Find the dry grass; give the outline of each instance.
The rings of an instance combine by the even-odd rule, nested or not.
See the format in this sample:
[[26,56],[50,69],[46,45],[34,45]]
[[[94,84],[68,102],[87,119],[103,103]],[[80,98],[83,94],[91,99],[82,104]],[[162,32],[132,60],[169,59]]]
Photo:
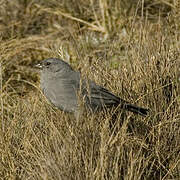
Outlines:
[[[76,0],[72,1],[68,0],[41,0],[37,1],[29,0],[0,0],[0,7],[0,124],[0,179],[7,179],[126,179],[131,180],[156,179],[180,179],[180,64],[180,41],[179,37],[180,31],[180,4],[176,1],[165,0],[157,1],[150,0],[140,1],[134,1]],[[38,74],[31,68],[33,64],[45,58],[52,57],[62,57],[76,69],[126,100],[151,109],[151,113],[146,119],[127,112],[118,113],[114,126],[110,129],[109,125],[112,119],[112,114],[84,115],[78,122],[69,114],[65,114],[49,105],[39,90]]]

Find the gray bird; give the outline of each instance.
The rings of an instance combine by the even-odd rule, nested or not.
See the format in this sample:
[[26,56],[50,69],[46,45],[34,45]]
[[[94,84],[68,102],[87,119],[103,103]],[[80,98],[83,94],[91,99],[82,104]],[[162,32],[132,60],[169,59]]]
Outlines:
[[104,109],[105,108],[110,108],[119,106],[120,108],[145,116],[148,114],[148,109],[143,108],[130,104],[126,101],[116,96],[106,89],[92,81],[87,79],[82,79],[80,72],[74,71],[69,64],[64,61],[60,59],[54,58],[50,58],[42,61],[34,67],[41,69],[40,83],[42,91],[48,100],[54,105],[58,108],[66,112],[73,112],[77,116],[79,109],[79,98],[83,101],[86,108],[92,112],[96,112]]

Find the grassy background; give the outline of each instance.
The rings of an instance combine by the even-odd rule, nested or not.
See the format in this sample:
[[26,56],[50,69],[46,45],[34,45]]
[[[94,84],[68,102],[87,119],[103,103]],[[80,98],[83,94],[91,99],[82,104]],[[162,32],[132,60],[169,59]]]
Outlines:
[[[153,0],[114,0],[110,1],[102,0],[40,0],[36,1],[30,0],[0,0],[0,7],[0,179],[7,179],[119,179],[138,180],[143,179],[180,179],[180,60],[180,1],[164,0],[157,1]],[[85,115],[77,123],[73,116],[64,113],[48,104],[39,89],[39,75],[32,67],[36,62],[49,57],[61,57],[71,64],[73,68],[102,85],[121,97],[131,102],[152,109],[149,117],[145,118],[129,113],[119,113],[115,123],[110,131],[109,124],[111,120],[111,114]]]

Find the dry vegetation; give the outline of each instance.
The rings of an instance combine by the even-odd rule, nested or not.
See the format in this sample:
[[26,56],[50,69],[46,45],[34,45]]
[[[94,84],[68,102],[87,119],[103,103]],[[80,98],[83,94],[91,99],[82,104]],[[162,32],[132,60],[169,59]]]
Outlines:
[[[103,179],[124,179],[128,180],[159,179],[180,179],[180,70],[180,6],[179,1],[167,0],[114,0],[110,1],[100,0],[0,0],[0,7],[0,179],[7,179]],[[39,89],[39,76],[31,66],[37,62],[48,57],[62,57],[83,74],[109,89],[121,97],[131,102],[151,109],[150,115],[145,118],[126,112],[120,112],[116,118],[115,124],[110,128],[109,124],[112,119],[112,114],[84,115],[77,123],[73,116],[64,113],[48,104]]]

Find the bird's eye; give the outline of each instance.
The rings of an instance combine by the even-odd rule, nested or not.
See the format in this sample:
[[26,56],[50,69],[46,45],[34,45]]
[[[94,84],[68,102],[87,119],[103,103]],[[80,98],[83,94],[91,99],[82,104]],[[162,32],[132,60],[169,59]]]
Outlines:
[[46,65],[48,66],[52,63],[49,62],[47,62]]

